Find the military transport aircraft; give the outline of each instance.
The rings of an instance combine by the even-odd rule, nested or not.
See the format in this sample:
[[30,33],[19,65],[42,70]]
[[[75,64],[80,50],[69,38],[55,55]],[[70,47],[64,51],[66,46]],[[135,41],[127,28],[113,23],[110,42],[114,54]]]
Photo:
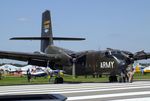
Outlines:
[[[112,81],[117,81],[117,75],[121,75],[121,73],[125,74],[126,76],[126,68],[136,60],[138,60],[150,58],[150,53],[145,53],[144,51],[138,52],[134,54],[130,52],[126,51],[118,50],[109,48],[103,51],[91,51],[75,52],[65,49],[53,45],[53,40],[63,40],[67,41],[72,40],[85,40],[85,38],[77,38],[57,37],[53,37],[52,31],[51,20],[50,11],[46,10],[42,15],[42,30],[41,37],[15,37],[10,39],[13,40],[41,40],[41,52],[27,53],[20,52],[0,51],[0,58],[15,59],[15,60],[28,61],[28,64],[47,67],[48,66],[52,69],[57,69],[60,67],[67,73],[75,75],[87,75],[91,74],[98,75],[107,74],[109,75],[109,79],[112,83]],[[57,78],[58,82],[64,82],[62,78],[60,78],[61,81]]]

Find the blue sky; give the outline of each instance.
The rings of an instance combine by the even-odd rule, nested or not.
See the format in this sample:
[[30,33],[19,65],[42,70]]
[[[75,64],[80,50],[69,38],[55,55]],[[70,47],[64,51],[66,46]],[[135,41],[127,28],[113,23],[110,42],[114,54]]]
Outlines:
[[41,36],[41,13],[47,9],[52,11],[51,12],[53,28],[53,32],[54,36],[82,37],[86,37],[86,41],[76,42],[68,42],[58,41],[54,43],[58,46],[76,51],[91,50],[103,50],[109,47],[112,48],[131,51],[131,52],[135,52],[141,50],[150,51],[150,8],[149,3],[150,5],[150,0],[0,0],[0,36],[1,34],[0,41],[0,50],[28,52],[40,51],[40,41],[12,41],[8,39],[15,36]]

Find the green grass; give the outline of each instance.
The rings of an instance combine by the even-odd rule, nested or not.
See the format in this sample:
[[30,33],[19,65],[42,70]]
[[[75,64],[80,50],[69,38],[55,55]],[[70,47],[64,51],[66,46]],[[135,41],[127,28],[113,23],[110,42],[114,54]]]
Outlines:
[[35,78],[37,79],[32,78],[31,81],[32,82],[28,82],[27,78],[25,77],[17,77],[7,76],[9,77],[5,76],[7,77],[3,77],[1,81],[0,79],[0,85],[18,85],[31,84],[44,84],[48,83],[48,78],[43,77]]
[[[48,79],[47,77],[37,77],[36,79],[32,78],[31,81],[32,82],[28,82],[26,77],[19,77],[5,76],[7,77],[3,77],[1,81],[0,79],[0,86],[13,85],[21,85],[36,84],[49,84]],[[93,78],[92,76],[88,76],[86,79],[84,76],[78,76],[77,78],[73,79],[72,76],[68,75],[66,75],[64,76],[64,80],[65,82],[74,83],[78,83],[85,82],[83,83],[92,82],[108,82],[108,78],[107,76],[103,76],[100,78]],[[150,73],[148,73],[143,75],[140,73],[135,73],[134,78],[134,80],[143,80],[147,79],[145,80],[150,80]]]
[[143,75],[140,73],[135,73],[134,75],[134,79],[139,80],[150,80],[150,73],[146,73]]

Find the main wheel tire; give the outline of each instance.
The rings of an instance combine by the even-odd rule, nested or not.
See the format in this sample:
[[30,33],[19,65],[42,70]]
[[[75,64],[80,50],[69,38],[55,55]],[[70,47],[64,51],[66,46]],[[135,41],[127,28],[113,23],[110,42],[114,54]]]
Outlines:
[[60,77],[58,81],[58,83],[63,83],[64,81],[62,77]]
[[55,84],[62,84],[64,81],[62,77],[56,77],[54,83]]

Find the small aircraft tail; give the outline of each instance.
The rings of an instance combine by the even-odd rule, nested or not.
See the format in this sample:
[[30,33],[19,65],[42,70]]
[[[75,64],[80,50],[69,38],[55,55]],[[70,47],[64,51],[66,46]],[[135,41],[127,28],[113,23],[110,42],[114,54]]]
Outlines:
[[85,40],[85,38],[77,38],[63,37],[53,37],[52,31],[52,27],[51,18],[50,12],[51,11],[47,10],[46,11],[42,13],[42,23],[41,28],[42,26],[41,31],[41,37],[14,37],[9,39],[12,40],[41,40],[41,52],[45,52],[45,50],[48,46],[49,45],[53,45],[53,40],[57,40],[72,41],[76,41]]
[[42,24],[41,33],[41,37],[50,38],[47,40],[41,40],[41,51],[44,52],[48,45],[53,45],[53,40],[52,29],[51,20],[50,11],[46,10],[42,15]]
[[41,37],[14,37],[9,39],[12,40],[41,40],[41,52],[45,52],[45,50],[48,46],[49,45],[53,45],[53,38],[55,41],[56,36],[55,39],[52,34],[52,30],[51,19],[50,11],[48,10],[46,10],[46,11],[42,13],[42,18],[41,33]]

